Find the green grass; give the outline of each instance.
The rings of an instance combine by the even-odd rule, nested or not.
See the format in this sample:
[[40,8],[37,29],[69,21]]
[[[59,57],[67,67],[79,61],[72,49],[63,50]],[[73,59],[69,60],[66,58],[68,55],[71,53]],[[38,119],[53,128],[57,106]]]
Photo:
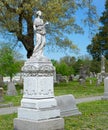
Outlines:
[[65,130],[108,130],[108,101],[93,101],[95,102],[83,103],[79,104],[78,107],[80,111],[81,113],[82,111],[82,115],[78,116],[74,116],[68,117],[65,118]]
[[[79,111],[83,114],[82,115],[66,117],[64,118],[65,124],[65,130],[108,130],[108,101],[100,100],[102,101],[96,101],[85,103],[78,104]],[[12,114],[8,115],[4,115],[0,116],[0,130],[13,130],[13,121],[15,117],[16,119],[17,115],[18,114]]]
[[13,121],[15,117],[16,119],[17,115],[18,114],[13,113],[15,114],[3,115],[1,116],[0,114],[0,130],[13,130],[14,129],[13,126]]
[[6,95],[7,87],[5,85],[4,90],[4,96],[3,97],[4,101],[2,102],[0,102],[0,104],[5,104],[12,103],[14,107],[15,106],[19,106],[23,95],[21,94],[20,93],[20,92],[22,88],[22,86],[16,85],[17,93],[19,93],[15,96],[10,96]]
[[72,94],[76,97],[74,98],[87,97],[101,95],[103,95],[104,91],[104,87],[103,82],[101,85],[97,86],[96,87],[96,82],[94,79],[93,82],[90,86],[89,80],[88,79],[84,85],[80,85],[78,81],[68,82],[70,83],[65,83],[55,84],[54,91],[56,96],[61,95],[70,94]]

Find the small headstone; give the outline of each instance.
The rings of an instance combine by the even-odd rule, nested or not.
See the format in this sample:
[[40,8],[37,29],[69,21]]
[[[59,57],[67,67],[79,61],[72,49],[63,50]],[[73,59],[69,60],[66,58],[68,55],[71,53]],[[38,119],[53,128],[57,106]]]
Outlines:
[[85,85],[85,81],[87,81],[83,78],[79,78],[79,81],[80,85]]
[[13,82],[9,82],[7,88],[7,95],[12,96],[17,95],[17,91]]
[[61,117],[65,117],[74,115],[78,115],[82,113],[80,112],[79,112],[78,108],[77,108],[75,99],[73,95],[69,94],[69,95],[58,96],[56,97],[58,108],[60,109],[60,113]]
[[90,78],[90,85],[92,85],[92,80]]
[[63,76],[60,74],[56,74],[56,79],[57,83],[62,82],[66,82],[67,84],[68,80],[67,76]]
[[0,87],[3,87],[4,86],[3,79],[3,78],[0,74]]
[[82,66],[82,64],[80,68],[80,71],[79,75],[80,73],[79,79],[79,83],[82,85],[84,85],[86,81],[86,79],[88,75],[88,67]]
[[4,101],[3,100],[3,91],[4,93],[3,88],[0,87],[0,102]]
[[56,80],[58,84],[60,81],[60,79],[62,75],[60,74],[56,74]]
[[108,100],[108,77],[104,79],[104,97],[103,95],[102,99]]
[[98,86],[102,83],[103,79],[102,75],[103,74],[99,73],[97,75],[97,81],[96,85]]
[[73,81],[74,77],[74,75],[70,75],[69,77],[69,81]]
[[94,76],[92,72],[90,72],[90,78],[93,78]]

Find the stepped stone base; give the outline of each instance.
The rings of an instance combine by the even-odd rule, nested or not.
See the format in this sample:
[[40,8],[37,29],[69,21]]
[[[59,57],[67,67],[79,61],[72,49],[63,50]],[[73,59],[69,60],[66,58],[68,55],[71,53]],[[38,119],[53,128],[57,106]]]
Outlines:
[[46,109],[48,108],[41,110],[31,109],[23,108],[19,108],[18,111],[18,116],[20,119],[35,120],[40,121],[38,120],[43,120],[47,119],[45,120],[52,118],[60,117],[60,113],[59,109],[54,109],[50,110],[52,109]]
[[30,120],[26,120],[15,118],[14,121],[14,130],[64,130],[64,122],[63,118],[57,118],[45,120],[37,121]]

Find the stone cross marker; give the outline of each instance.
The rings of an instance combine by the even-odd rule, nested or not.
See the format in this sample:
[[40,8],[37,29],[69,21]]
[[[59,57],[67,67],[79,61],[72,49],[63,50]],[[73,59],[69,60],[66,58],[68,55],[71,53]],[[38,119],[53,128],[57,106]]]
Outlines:
[[36,31],[36,36],[37,40],[36,41],[36,45],[34,49],[33,55],[27,60],[22,68],[22,72],[24,73],[24,92],[23,97],[21,101],[21,106],[18,110],[18,118],[14,119],[14,130],[63,130],[64,128],[64,122],[63,118],[60,117],[60,111],[57,106],[57,102],[54,95],[53,80],[54,72],[54,68],[51,62],[48,58],[43,55],[43,50],[45,43],[45,25],[47,24],[44,24],[42,19],[41,18],[41,11],[38,11],[37,13],[37,17],[34,22],[33,26],[35,31]]

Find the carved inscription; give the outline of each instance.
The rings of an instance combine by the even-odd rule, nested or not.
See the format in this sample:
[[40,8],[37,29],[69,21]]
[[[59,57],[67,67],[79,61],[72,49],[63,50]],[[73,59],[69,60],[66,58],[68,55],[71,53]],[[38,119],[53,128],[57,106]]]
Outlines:
[[24,95],[32,96],[36,96],[40,95],[44,96],[45,95],[52,95],[53,94],[52,90],[49,89],[46,93],[44,90],[41,90],[41,91],[37,93],[36,90],[31,90],[31,91],[26,89],[24,92]]
[[43,97],[41,98],[46,97],[53,97],[54,96],[53,87],[53,76],[49,77],[25,77],[24,80],[24,97],[33,98],[38,98],[38,97],[40,98]]

